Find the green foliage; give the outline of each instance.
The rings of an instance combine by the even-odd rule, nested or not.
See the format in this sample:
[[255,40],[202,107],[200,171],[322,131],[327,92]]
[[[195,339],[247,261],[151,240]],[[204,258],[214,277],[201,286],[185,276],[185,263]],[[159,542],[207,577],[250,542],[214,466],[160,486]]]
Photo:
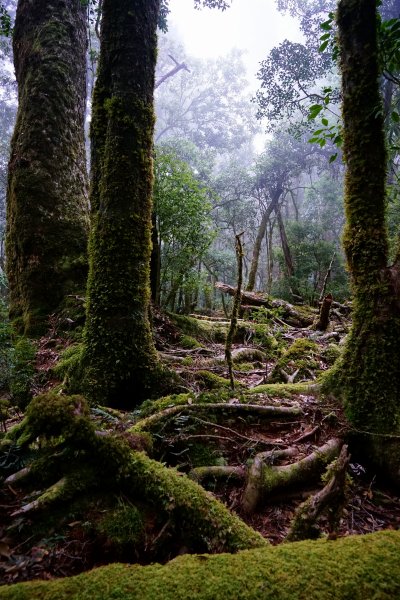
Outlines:
[[10,381],[10,390],[13,402],[23,409],[28,405],[32,397],[32,384],[35,373],[34,361],[35,359],[36,349],[32,342],[26,338],[20,338],[15,342],[12,360],[12,365]]
[[198,272],[197,265],[209,247],[216,234],[212,230],[210,213],[211,205],[209,200],[210,191],[198,182],[189,166],[177,158],[175,154],[158,151],[155,166],[154,207],[157,218],[157,224],[161,254],[161,303],[172,305],[179,290],[185,293],[193,292],[201,281],[201,276]]
[[82,343],[69,346],[63,351],[58,362],[52,369],[54,374],[58,377],[63,379],[63,387],[70,393],[76,393],[81,390],[83,374],[82,365],[82,358],[84,347]]
[[11,17],[7,9],[2,2],[0,5],[0,36],[10,37],[12,34],[12,26]]
[[[324,215],[322,223],[318,214],[311,212],[315,206],[310,202],[310,210],[306,221],[293,221],[288,223],[286,227],[287,236],[295,268],[295,275],[289,279],[285,276],[273,284],[272,291],[273,295],[291,300],[290,289],[296,289],[307,302],[312,303],[319,297],[323,282],[333,256],[336,252],[331,274],[326,291],[331,292],[336,299],[342,301],[349,293],[343,257],[338,247],[338,242],[326,241],[328,235],[332,240],[328,227],[336,223],[335,239],[339,238],[340,225],[343,220],[343,216],[337,202],[341,201],[339,197],[333,197],[331,206],[328,198],[322,198],[321,203],[326,205],[328,213],[333,220],[328,224],[328,219]],[[279,249],[274,252],[284,273],[285,267],[283,252]],[[317,193],[311,192],[312,197],[317,199]],[[325,209],[321,206],[322,215]]]
[[12,330],[11,325],[8,319],[7,308],[5,303],[0,296],[0,392],[7,390],[9,387],[12,374],[13,349],[12,336]]

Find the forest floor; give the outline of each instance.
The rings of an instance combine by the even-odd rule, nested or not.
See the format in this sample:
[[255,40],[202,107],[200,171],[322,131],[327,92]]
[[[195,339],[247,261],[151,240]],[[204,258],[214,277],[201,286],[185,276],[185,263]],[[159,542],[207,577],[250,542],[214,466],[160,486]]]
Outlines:
[[[247,468],[253,458],[260,452],[295,448],[295,454],[278,463],[283,465],[301,460],[333,438],[345,437],[348,427],[339,407],[328,399],[321,400],[315,393],[315,378],[332,364],[341,340],[349,327],[345,318],[333,321],[327,334],[319,334],[311,329],[288,326],[278,317],[269,318],[267,327],[254,326],[244,321],[239,324],[240,333],[233,347],[235,390],[230,390],[224,353],[223,332],[228,323],[220,316],[169,317],[160,313],[155,316],[157,346],[163,360],[181,376],[184,395],[179,401],[180,409],[160,420],[160,426],[151,432],[155,441],[153,457],[185,473],[195,473],[197,468],[212,466]],[[47,579],[72,575],[110,562],[121,561],[146,563],[154,560],[154,553],[150,552],[163,532],[147,523],[145,543],[139,552],[117,549],[91,525],[97,519],[95,499],[89,512],[80,518],[49,523],[46,533],[37,528],[32,514],[12,516],[35,495],[29,495],[15,484],[5,483],[0,488],[0,583],[11,583],[38,578]],[[331,537],[370,533],[382,529],[400,529],[400,498],[375,477],[359,457],[350,458],[345,501],[337,528],[333,531],[326,515],[318,521],[320,533]],[[305,499],[323,486],[319,478],[274,494],[248,515],[243,509],[242,500],[246,481],[232,477],[216,478],[210,476],[201,481],[204,486],[274,545],[285,541],[296,509]],[[38,343],[35,366],[37,375],[33,383],[35,395],[60,384],[53,372],[62,351],[70,342],[54,329]],[[197,413],[186,408],[202,398],[206,402],[220,401],[230,405],[274,406],[301,409],[294,418],[265,418],[250,411],[239,415],[224,414],[223,421],[206,412]],[[147,401],[143,409],[119,415],[98,407],[92,409],[92,419],[110,430],[124,431],[153,412]],[[13,453],[0,458],[11,472],[23,466],[23,459],[14,447]],[[12,408],[5,423],[7,430],[22,419],[22,414]],[[176,405],[176,396],[159,402],[160,411]],[[156,560],[169,560],[166,555]]]

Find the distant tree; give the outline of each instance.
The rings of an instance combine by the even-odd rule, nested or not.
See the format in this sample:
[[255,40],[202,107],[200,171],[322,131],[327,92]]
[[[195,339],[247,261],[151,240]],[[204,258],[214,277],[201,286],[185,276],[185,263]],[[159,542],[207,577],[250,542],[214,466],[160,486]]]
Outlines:
[[170,56],[179,56],[179,61],[184,59],[189,71],[183,69],[173,77],[167,80],[156,90],[156,106],[157,118],[155,139],[158,144],[172,138],[182,138],[190,141],[200,148],[209,148],[224,152],[240,146],[253,136],[258,127],[255,121],[253,108],[250,102],[250,96],[245,92],[248,85],[245,76],[245,68],[239,51],[235,50],[225,57],[214,60],[201,60],[184,56],[184,51],[182,47],[174,43],[168,38],[160,38],[158,62],[163,73],[171,61]]
[[214,237],[211,225],[211,215],[210,190],[200,184],[187,164],[181,161],[173,154],[159,150],[156,155],[155,168],[154,203],[157,224],[159,253],[160,257],[158,289],[156,301],[161,299],[161,305],[175,310],[177,296],[179,292],[190,297],[200,283],[199,278],[198,266]]
[[47,0],[38,0],[33,4],[27,0],[19,0],[13,38],[15,72],[18,85],[18,116],[12,140],[8,176],[6,253],[10,296],[10,314],[18,328],[28,334],[34,334],[43,330],[47,317],[58,305],[65,294],[83,286],[86,276],[86,250],[88,225],[87,180],[84,138],[84,118],[86,91],[86,11],[80,0],[56,0],[50,4]]

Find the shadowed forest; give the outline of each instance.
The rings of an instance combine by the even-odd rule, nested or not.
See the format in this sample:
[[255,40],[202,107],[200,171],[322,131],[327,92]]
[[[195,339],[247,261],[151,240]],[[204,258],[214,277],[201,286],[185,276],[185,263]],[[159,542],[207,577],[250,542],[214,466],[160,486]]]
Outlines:
[[[400,405],[400,198],[399,194],[400,108],[400,0],[276,0],[277,11],[297,21],[302,42],[283,39],[259,63],[256,91],[250,86],[242,50],[210,60],[189,55],[172,21],[174,3],[167,0],[12,0],[0,2],[0,445],[0,599],[8,600],[105,599],[380,599],[400,597]],[[236,0],[186,0],[200,11],[227,14]]]

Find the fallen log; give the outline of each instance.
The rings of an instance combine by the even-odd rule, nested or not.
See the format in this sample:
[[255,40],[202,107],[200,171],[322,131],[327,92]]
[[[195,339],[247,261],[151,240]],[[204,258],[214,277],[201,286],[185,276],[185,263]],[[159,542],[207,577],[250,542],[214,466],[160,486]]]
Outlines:
[[208,600],[212,599],[225,600],[302,600],[306,598],[326,600],[363,600],[400,598],[400,572],[399,565],[400,543],[400,531],[381,531],[370,535],[350,536],[333,541],[320,540],[285,544],[275,547],[266,547],[234,554],[204,555],[183,555],[165,565],[155,564],[145,566],[121,564],[114,564],[98,568],[74,577],[56,580],[26,582],[0,588],[1,600],[81,600],[86,599],[119,600]]
[[[303,310],[299,310],[293,305],[281,299],[272,299],[266,294],[244,291],[242,293],[242,305],[258,307],[264,307],[272,309],[281,309],[283,320],[288,324],[297,327],[307,327],[313,324],[314,320],[314,315]],[[222,292],[234,296],[236,292],[236,288],[220,282],[216,282],[215,287]]]

